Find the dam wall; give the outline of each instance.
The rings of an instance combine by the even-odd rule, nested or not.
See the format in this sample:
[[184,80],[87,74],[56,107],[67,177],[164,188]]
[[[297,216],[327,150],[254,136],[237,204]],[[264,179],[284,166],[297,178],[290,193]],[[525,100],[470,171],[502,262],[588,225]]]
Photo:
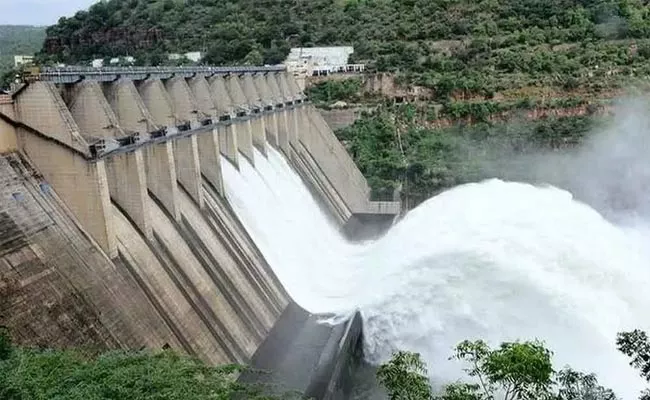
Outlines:
[[[102,349],[172,347],[213,364],[242,363],[273,370],[272,381],[320,398],[340,398],[339,380],[341,360],[361,335],[358,317],[336,327],[325,327],[291,299],[227,201],[221,169],[224,162],[238,166],[242,156],[255,165],[255,148],[264,156],[269,145],[279,149],[317,195],[343,231],[357,235],[358,216],[371,215],[391,222],[399,212],[399,204],[370,202],[368,184],[331,131],[285,71],[271,68],[227,72],[214,68],[112,71],[76,70],[45,74],[13,94],[13,117],[0,114],[1,189],[0,208],[0,315],[20,343],[65,346],[90,346]],[[296,367],[302,374],[289,379]]]
[[17,150],[17,144],[16,131],[14,127],[10,118],[4,116],[4,114],[0,114],[0,154],[3,153],[15,151]]

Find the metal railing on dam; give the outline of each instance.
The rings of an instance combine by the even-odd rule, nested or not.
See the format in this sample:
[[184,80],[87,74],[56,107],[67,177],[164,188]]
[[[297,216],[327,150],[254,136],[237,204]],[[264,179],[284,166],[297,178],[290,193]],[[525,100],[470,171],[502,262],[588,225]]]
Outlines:
[[60,67],[60,68],[45,67],[33,78],[44,81],[67,84],[76,83],[86,79],[108,82],[123,78],[138,80],[153,78],[167,79],[177,75],[187,78],[198,76],[209,77],[218,74],[233,74],[256,73],[281,72],[286,70],[285,65],[276,65],[272,66],[197,66],[175,67],[104,67],[98,68],[79,66]]

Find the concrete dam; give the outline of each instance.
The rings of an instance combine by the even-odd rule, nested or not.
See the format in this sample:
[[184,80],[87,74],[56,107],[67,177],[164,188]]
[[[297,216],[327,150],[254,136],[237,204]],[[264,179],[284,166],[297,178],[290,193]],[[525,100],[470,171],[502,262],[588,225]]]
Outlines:
[[384,231],[401,211],[399,202],[371,202],[369,185],[326,123],[283,67],[196,67],[186,68],[45,69],[0,105],[0,323],[9,327],[17,342],[27,345],[108,349],[173,348],[213,364],[244,363],[268,372],[263,377],[248,372],[239,378],[245,381],[277,383],[316,398],[343,398],[349,360],[361,337],[361,323],[358,315],[338,325],[324,325],[293,301],[229,203],[224,190],[223,162],[236,169],[243,162],[253,165],[271,151],[281,153],[336,225],[351,239],[362,239]]

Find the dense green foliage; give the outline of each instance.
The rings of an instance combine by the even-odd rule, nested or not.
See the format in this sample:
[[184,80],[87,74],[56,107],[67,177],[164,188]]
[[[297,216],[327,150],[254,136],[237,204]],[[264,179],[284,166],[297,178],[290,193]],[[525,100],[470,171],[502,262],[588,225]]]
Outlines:
[[354,79],[334,80],[324,81],[307,89],[306,93],[310,100],[317,104],[327,104],[338,101],[353,101],[353,102],[361,100],[360,96],[363,82],[359,77]]
[[45,28],[41,27],[0,25],[0,88],[4,87],[8,81],[13,77],[14,55],[32,55],[41,49],[45,36]]
[[455,94],[491,96],[495,91],[541,84],[566,88],[585,87],[597,90],[619,85],[632,74],[640,76],[649,73],[650,41],[650,11],[642,0],[399,0],[281,0],[262,2],[251,0],[231,0],[215,3],[210,0],[110,0],[95,4],[88,12],[80,12],[48,29],[47,59],[72,63],[105,56],[136,55],[144,62],[160,62],[163,52],[207,50],[206,62],[219,64],[274,63],[282,61],[292,46],[334,45],[355,45],[354,61],[366,62],[383,71],[396,71],[407,77],[407,81],[433,88],[441,99]]
[[551,118],[534,121],[456,125],[444,128],[428,128],[413,120],[414,109],[406,105],[403,109],[381,108],[374,114],[364,116],[353,125],[336,133],[343,142],[355,161],[368,180],[373,190],[373,196],[378,199],[391,197],[394,189],[401,188],[402,198],[407,207],[412,207],[445,189],[460,184],[490,177],[499,170],[499,165],[515,154],[523,154],[563,148],[579,144],[595,122],[595,118],[581,117]]
[[599,385],[594,374],[587,374],[575,371],[568,367],[556,372],[552,367],[552,353],[539,341],[505,342],[495,349],[490,348],[486,342],[478,341],[463,341],[457,345],[451,358],[465,363],[469,379],[472,383],[458,382],[447,385],[440,393],[436,394],[429,385],[426,367],[419,354],[401,351],[395,354],[391,360],[380,367],[377,373],[379,381],[386,389],[391,400],[492,400],[497,398],[507,400],[617,400],[616,395],[610,390]]
[[11,347],[7,333],[4,329],[0,334],[0,400],[101,400],[105,399],[136,400],[185,400],[230,399],[237,394],[250,399],[268,399],[251,387],[238,384],[235,380],[236,374],[243,369],[235,365],[219,367],[210,367],[195,359],[178,355],[170,351],[156,353],[146,352],[111,352],[98,355],[93,355],[78,351],[43,350]]
[[467,362],[469,366],[466,370],[469,376],[477,378],[480,384],[473,389],[477,397],[484,396],[491,399],[497,391],[504,391],[504,400],[526,399],[535,400],[549,397],[552,384],[552,377],[554,373],[551,362],[551,352],[538,342],[524,342],[502,343],[498,349],[492,349],[484,342],[479,340],[474,342],[464,341],[458,344],[453,358]]
[[387,388],[390,399],[424,399],[429,398],[433,395],[428,380],[426,367],[424,363],[417,354],[400,351],[395,354],[389,362],[380,366],[377,372],[377,376],[381,384]]
[[[624,87],[648,88],[650,72],[650,9],[643,0],[283,0],[261,2],[252,0],[226,0],[217,5],[211,0],[111,0],[99,3],[49,28],[41,59],[46,61],[79,62],[98,57],[134,55],[142,65],[164,63],[164,53],[201,50],[207,53],[204,62],[214,64],[269,64],[281,62],[292,46],[353,45],[355,50],[351,61],[369,63],[369,70],[393,72],[399,84],[424,86],[434,101],[421,109],[386,107],[338,133],[370,182],[376,199],[392,198],[395,189],[400,189],[407,208],[450,186],[488,176],[484,165],[512,154],[567,147],[578,144],[591,125],[588,117],[550,118],[546,120],[504,124],[527,112],[584,108],[590,114]],[[320,83],[309,90],[309,96],[316,104],[329,105],[339,100],[347,102],[369,102],[360,79]]]
[[[646,332],[637,329],[629,332],[622,332],[618,334],[616,342],[618,350],[627,356],[631,358],[630,365],[639,370],[640,374],[646,381],[650,382],[650,340]],[[639,400],[650,400],[650,389],[646,389],[642,394]]]

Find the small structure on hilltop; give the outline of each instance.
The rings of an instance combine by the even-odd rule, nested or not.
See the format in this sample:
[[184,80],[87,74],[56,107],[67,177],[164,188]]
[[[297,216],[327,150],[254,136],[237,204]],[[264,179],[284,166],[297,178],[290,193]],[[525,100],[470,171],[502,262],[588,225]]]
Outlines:
[[365,71],[365,64],[348,64],[349,56],[354,52],[353,46],[336,46],[334,47],[304,47],[292,48],[284,63],[288,72],[292,73],[301,88],[304,89],[304,83],[306,78],[312,76],[328,76],[332,74],[359,74]]
[[18,68],[25,65],[29,65],[33,63],[34,57],[30,55],[14,55],[14,68]]
[[192,52],[187,52],[183,54],[175,53],[171,53],[168,55],[168,59],[172,61],[182,60],[183,59],[187,59],[188,61],[196,63],[200,61],[204,55],[202,52],[198,51],[194,51]]

